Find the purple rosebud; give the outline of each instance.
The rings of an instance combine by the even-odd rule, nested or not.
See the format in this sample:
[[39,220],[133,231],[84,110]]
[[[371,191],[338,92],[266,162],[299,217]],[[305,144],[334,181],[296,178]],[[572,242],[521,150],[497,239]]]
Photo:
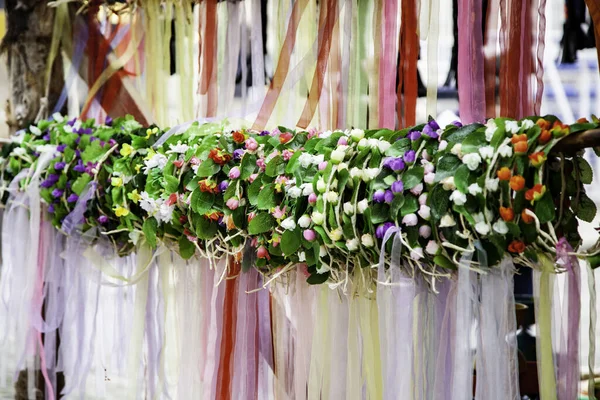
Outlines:
[[440,129],[440,127],[438,123],[434,120],[433,119],[428,122],[427,126],[430,126],[433,131],[436,131]]
[[373,194],[373,201],[378,202],[376,203],[381,203],[385,201],[385,191],[384,191],[380,189]]
[[52,180],[54,182],[58,182],[58,181],[60,177],[58,174],[49,174],[47,179]]
[[54,198],[58,198],[62,196],[65,190],[56,188],[56,189],[53,190],[52,193],[51,193]]
[[313,242],[316,238],[316,233],[311,229],[307,229],[303,231],[303,236],[305,240]]
[[348,143],[347,138],[345,137],[340,137],[337,142],[338,146],[345,145],[349,144]]
[[80,158],[81,157],[81,153],[80,150],[76,149],[75,152],[75,154],[76,158]]
[[240,160],[244,154],[245,152],[245,150],[243,149],[237,149],[233,151],[233,156],[234,160]]
[[108,143],[110,147],[112,147],[117,144],[116,140],[115,140],[111,138]]
[[87,164],[85,167],[85,172],[89,174],[89,175],[93,175],[94,172],[93,171],[96,167],[97,163],[87,162]]
[[406,152],[405,153],[403,158],[405,162],[410,163],[414,162],[416,154],[414,150],[410,150]]
[[84,130],[83,128],[83,133],[86,134],[91,135],[93,132],[92,128],[85,128]]
[[224,221],[223,222],[223,217],[221,217],[223,216],[219,217],[218,222],[217,220],[218,224],[222,227],[225,227],[226,225]]
[[386,222],[386,223],[379,225],[376,230],[376,237],[380,239],[383,239],[387,231],[394,226],[394,224],[390,222]]
[[40,185],[43,188],[49,188],[53,186],[56,182],[49,179],[45,179],[47,180],[42,181]]
[[421,136],[421,132],[417,131],[411,131],[410,133],[409,131],[408,138],[413,141],[414,141],[418,140]]
[[54,164],[54,169],[58,171],[64,169],[66,165],[66,163],[62,161],[61,161]]
[[72,194],[68,196],[67,201],[69,203],[76,203],[79,198],[79,196],[77,194],[73,193]]
[[80,143],[80,137],[78,137],[75,139],[75,143],[78,144]]
[[62,145],[58,145],[57,147],[57,151],[61,152],[61,153],[65,151],[63,150],[65,150],[67,146],[63,144]]
[[112,125],[113,121],[113,119],[109,116],[108,115],[105,121],[105,125],[110,126]]
[[461,127],[463,126],[461,122],[457,121],[452,122],[453,125],[460,128]]
[[67,125],[72,126],[70,127],[74,126],[75,122],[76,122],[76,118],[73,118],[73,119],[67,122]]
[[95,141],[99,139],[98,138],[94,136],[90,136],[89,140],[90,142],[90,143]]
[[393,200],[394,199],[394,195],[392,191],[390,190],[386,190],[384,195],[384,199],[385,203],[386,203],[390,204]]
[[222,193],[223,192],[229,187],[229,182],[227,181],[222,181],[219,185],[219,189]]
[[101,140],[100,142],[100,146],[103,147],[106,145],[106,142]]
[[391,191],[394,193],[399,193],[403,192],[404,188],[403,183],[401,180],[398,180],[394,182],[391,187]]
[[33,156],[36,158],[38,158],[40,155],[40,153],[38,152],[33,152]]
[[276,128],[269,134],[272,136],[279,136],[281,133],[281,131],[277,128]]
[[86,169],[81,160],[78,160],[78,162],[73,168],[73,170],[77,172],[82,173],[86,171]]
[[308,202],[312,205],[316,203],[318,199],[317,195],[315,193],[311,193],[308,197]]
[[324,170],[327,166],[327,161],[323,161],[318,164],[318,168],[320,171]]
[[234,167],[230,170],[228,175],[230,179],[237,179],[239,178],[241,174],[240,170],[237,166],[235,167]]
[[265,136],[269,135],[269,131],[265,130],[264,130],[260,132],[259,135],[260,136]]
[[98,223],[99,223],[103,225],[107,223],[108,223],[109,219],[106,215],[102,215],[97,219]]
[[437,132],[429,125],[426,125],[423,130],[423,133],[429,137],[433,139],[437,139],[439,136]]
[[46,134],[41,138],[46,141],[50,141],[50,134],[48,133]]
[[401,157],[393,158],[395,157],[389,157],[384,160],[384,167],[394,171],[399,171],[405,168],[405,164]]
[[54,213],[55,211],[54,205],[52,204],[51,203],[48,207],[48,212],[50,213]]

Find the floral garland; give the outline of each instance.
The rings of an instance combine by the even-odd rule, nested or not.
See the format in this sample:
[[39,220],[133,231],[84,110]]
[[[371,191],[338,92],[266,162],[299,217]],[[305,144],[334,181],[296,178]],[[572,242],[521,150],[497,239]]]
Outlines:
[[[296,266],[302,267],[309,283],[342,282],[351,267],[366,268],[376,265],[382,251],[390,255],[393,240],[382,246],[383,238],[399,231],[402,264],[426,277],[447,274],[456,267],[463,252],[474,253],[472,267],[481,270],[495,265],[508,253],[523,265],[534,265],[540,252],[554,255],[559,238],[563,237],[576,249],[580,243],[577,218],[590,222],[596,214],[596,206],[585,194],[584,185],[592,182],[592,169],[582,157],[549,156],[553,146],[568,134],[600,126],[598,119],[565,125],[552,116],[528,118],[518,121],[502,118],[491,119],[485,124],[462,125],[456,122],[442,129],[435,121],[402,130],[295,131],[283,128],[260,132],[232,128],[227,122],[192,124],[186,129],[175,129],[168,133],[155,126],[143,127],[129,116],[97,124],[93,121],[68,120],[55,113],[52,120],[39,122],[14,136],[11,144],[3,147],[1,167],[4,190],[19,172],[36,170],[41,153],[50,153],[51,161],[43,167],[40,193],[55,226],[64,229],[65,218],[76,217],[83,233],[97,227],[98,237],[107,237],[123,256],[144,242],[155,248],[159,242],[174,248],[186,259],[198,254],[216,258],[228,253],[243,259],[243,269],[253,265],[266,274],[277,274]],[[17,180],[19,190],[26,190],[32,177],[31,171]],[[6,189],[2,201],[9,200]]]

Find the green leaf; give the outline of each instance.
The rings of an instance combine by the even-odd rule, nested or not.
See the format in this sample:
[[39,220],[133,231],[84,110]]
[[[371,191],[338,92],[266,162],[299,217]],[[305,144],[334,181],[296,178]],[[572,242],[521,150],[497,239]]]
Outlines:
[[207,192],[203,192],[198,188],[193,191],[191,201],[191,207],[194,212],[201,215],[209,211],[214,203],[215,198],[214,194]]
[[577,132],[586,131],[586,130],[595,129],[598,125],[594,123],[576,123],[571,125],[570,124],[569,130],[570,134]]
[[182,235],[179,240],[179,250],[180,256],[184,259],[190,259],[194,254],[196,249],[193,243],[189,241],[185,235]]
[[196,235],[199,239],[206,240],[213,239],[217,231],[217,224],[213,221],[207,218],[202,215],[196,214],[194,216],[194,226]]
[[460,159],[454,155],[446,154],[439,161],[436,169],[435,178],[435,182],[438,182],[445,178],[455,175],[460,165],[463,165]]
[[485,137],[485,132],[481,131],[475,131],[466,137],[462,142],[461,150],[463,154],[478,152],[480,148],[487,144]]
[[86,186],[91,180],[91,176],[88,174],[84,174],[80,176],[73,182],[73,183],[71,187],[72,191],[79,196],[80,196]]
[[282,252],[287,256],[294,254],[301,246],[301,236],[300,229],[296,228],[298,229],[292,230],[287,230],[283,233],[280,245]]
[[[593,171],[589,163],[583,158],[581,157],[577,159],[577,165],[579,169],[580,179],[582,183],[587,184],[591,184],[593,180]],[[572,177],[576,180],[576,172],[573,168]]]
[[403,206],[405,202],[405,199],[403,194],[397,194],[392,202],[390,208],[390,216],[392,220],[397,220],[398,218],[398,213]]
[[165,191],[170,194],[171,193],[177,193],[178,191],[179,181],[175,176],[171,175],[165,175]]
[[410,149],[411,142],[409,138],[404,138],[398,140],[390,147],[386,150],[385,155],[391,157],[398,157],[404,155],[404,153]]
[[248,225],[248,233],[251,235],[255,235],[267,232],[272,230],[275,224],[275,220],[273,216],[269,213],[259,213],[252,219]]
[[454,176],[454,182],[458,190],[467,195],[468,191],[470,171],[467,166],[463,164],[463,165],[459,166]]
[[409,194],[405,196],[404,202],[401,208],[401,216],[404,216],[415,212],[419,209],[418,198],[410,194]]
[[276,203],[274,185],[270,184],[264,187],[259,193],[257,197],[257,208],[260,210],[268,210],[275,207]]
[[285,163],[282,157],[278,155],[272,159],[268,162],[265,169],[265,173],[267,176],[274,177],[283,174],[285,171]]
[[99,160],[105,154],[107,150],[106,150],[100,145],[99,141],[95,141],[88,145],[85,149],[81,154],[82,163],[86,164],[88,162],[95,162]]
[[457,268],[455,264],[450,260],[446,257],[442,255],[437,255],[433,258],[434,264],[435,264],[443,268],[451,270],[456,270]]
[[329,279],[330,273],[331,272],[327,271],[326,272],[322,274],[314,273],[310,275],[307,279],[307,283],[313,285],[323,284],[324,283]]
[[580,198],[575,210],[576,216],[580,219],[587,222],[592,222],[596,216],[597,210],[596,204],[584,193],[580,193]]
[[452,149],[454,144],[460,143],[464,140],[479,128],[484,126],[480,124],[472,124],[470,125],[466,125],[462,127],[452,131],[444,138],[448,143],[448,149]]
[[142,227],[142,230],[146,239],[146,241],[150,246],[152,248],[156,248],[156,232],[158,228],[158,222],[154,217],[150,217],[145,220]]
[[378,224],[384,222],[388,220],[390,216],[389,207],[385,204],[379,203],[375,203],[371,208],[371,222],[374,224]]
[[449,192],[444,190],[442,185],[438,184],[431,191],[427,201],[431,209],[431,215],[434,220],[439,220],[447,213],[449,205]]
[[402,178],[405,190],[409,190],[413,188],[423,181],[424,173],[424,167],[414,167],[403,173]]
[[254,172],[256,168],[256,163],[257,157],[253,154],[245,153],[242,159],[241,166],[241,170],[240,179],[245,180],[249,178]]
[[534,211],[539,220],[540,224],[544,224],[552,221],[555,217],[555,208],[553,200],[550,192],[546,192],[544,196],[540,200],[536,202]]
[[216,165],[212,159],[207,159],[200,164],[196,174],[199,177],[209,177],[214,175],[218,172],[219,172],[221,168],[217,163]]
[[261,191],[262,184],[260,179],[257,179],[252,182],[248,188],[248,200],[251,205],[256,206],[257,204],[259,194]]
[[386,176],[383,181],[387,186],[391,186],[397,179],[397,178],[395,174],[391,174],[387,176]]

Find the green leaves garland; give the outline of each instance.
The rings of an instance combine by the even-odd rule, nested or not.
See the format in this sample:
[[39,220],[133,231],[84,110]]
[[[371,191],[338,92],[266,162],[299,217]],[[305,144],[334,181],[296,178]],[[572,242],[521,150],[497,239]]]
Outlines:
[[[170,136],[159,147],[155,144],[166,132],[155,126],[143,127],[129,116],[97,124],[93,121],[68,120],[55,113],[53,120],[43,121],[16,135],[11,144],[3,147],[0,165],[4,189],[21,170],[36,167],[39,154],[50,152],[53,158],[42,174],[41,195],[54,225],[59,228],[74,208],[85,189],[94,181],[97,186],[82,215],[82,232],[98,228],[124,256],[144,241],[153,248],[162,243],[175,249],[186,259],[198,254],[213,257],[240,253],[246,245],[256,254],[256,265],[265,275],[296,264],[304,266],[309,284],[343,280],[349,268],[368,268],[378,264],[382,238],[391,227],[400,227],[404,265],[429,277],[449,273],[465,250],[473,253],[473,268],[490,268],[508,253],[524,264],[532,264],[535,253],[552,253],[559,237],[565,237],[575,249],[580,243],[577,218],[590,222],[596,215],[596,206],[585,194],[584,184],[592,183],[592,170],[583,157],[567,158],[549,153],[553,146],[571,131],[599,127],[597,118],[568,127],[552,116],[527,118],[521,121],[499,118],[466,126],[456,123],[441,129],[435,121],[404,130],[293,131],[283,128],[260,132],[230,128],[227,122],[191,125],[185,132]],[[27,190],[30,175],[18,182],[19,190]],[[6,189],[2,197],[4,204],[9,200]]]

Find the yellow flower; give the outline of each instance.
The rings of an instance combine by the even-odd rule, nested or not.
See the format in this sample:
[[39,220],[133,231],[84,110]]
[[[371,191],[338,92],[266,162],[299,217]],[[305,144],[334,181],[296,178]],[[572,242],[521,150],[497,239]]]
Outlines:
[[142,166],[142,164],[137,164],[136,163],[135,168],[136,173],[139,173]]
[[126,216],[129,214],[129,210],[127,208],[120,206],[116,206],[114,209],[115,215],[118,217]]
[[144,159],[147,160],[151,159],[156,153],[152,148],[149,148],[146,156]]
[[120,151],[121,156],[126,157],[130,156],[134,151],[133,147],[131,145],[124,143]]
[[149,139],[151,135],[158,133],[158,128],[154,127],[156,128],[151,129],[147,129],[146,132],[146,139]]
[[117,187],[119,187],[123,186],[123,181],[121,177],[112,177],[111,180],[111,185]]
[[131,192],[127,194],[127,197],[135,203],[139,202],[140,198],[141,200],[141,196],[138,192],[137,189],[136,189]]

